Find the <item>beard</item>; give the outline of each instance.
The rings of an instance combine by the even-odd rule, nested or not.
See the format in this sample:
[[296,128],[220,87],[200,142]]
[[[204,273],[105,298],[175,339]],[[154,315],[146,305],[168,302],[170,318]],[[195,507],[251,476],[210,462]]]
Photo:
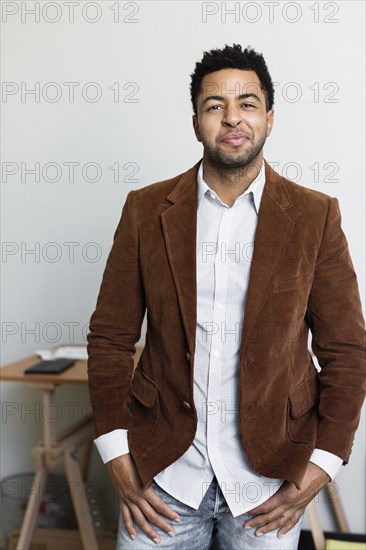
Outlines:
[[231,153],[223,151],[219,147],[213,146],[204,139],[202,139],[202,142],[207,159],[213,168],[221,173],[227,171],[234,172],[246,167],[249,164],[256,158],[263,148],[267,137],[266,133],[265,133],[259,137],[256,143],[254,143],[242,153],[231,152]]

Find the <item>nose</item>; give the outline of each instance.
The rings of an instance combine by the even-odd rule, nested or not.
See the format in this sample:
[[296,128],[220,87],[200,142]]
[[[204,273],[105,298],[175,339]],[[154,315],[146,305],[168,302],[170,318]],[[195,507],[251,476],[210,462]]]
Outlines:
[[229,104],[231,105],[227,105],[225,109],[223,114],[222,123],[226,126],[234,127],[238,125],[242,120],[240,108],[238,107],[234,104]]

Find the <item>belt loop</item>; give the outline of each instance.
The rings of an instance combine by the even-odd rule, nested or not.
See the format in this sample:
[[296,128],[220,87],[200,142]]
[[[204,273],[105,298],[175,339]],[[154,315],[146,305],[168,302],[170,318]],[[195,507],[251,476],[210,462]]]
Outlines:
[[215,499],[215,501],[213,515],[212,517],[216,517],[218,513],[220,504],[220,489],[218,480],[217,479],[215,475],[214,480],[216,484]]

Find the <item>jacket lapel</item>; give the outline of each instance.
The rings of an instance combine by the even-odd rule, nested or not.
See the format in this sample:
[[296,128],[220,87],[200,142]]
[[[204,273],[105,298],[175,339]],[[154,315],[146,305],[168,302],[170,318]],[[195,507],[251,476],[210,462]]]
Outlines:
[[[196,323],[196,241],[197,219],[197,174],[200,160],[181,177],[171,193],[165,199],[172,205],[160,214],[167,253],[175,284],[185,330],[190,351],[193,358],[195,347]],[[281,177],[265,162],[265,183],[261,200],[253,252],[241,345],[241,358],[244,353],[250,340],[251,332],[266,298],[266,291],[275,272],[276,267],[290,240],[295,222],[286,212],[292,205]]]
[[191,356],[194,357],[195,345],[196,321],[196,238],[197,218],[197,173],[201,160],[190,169],[184,173],[173,190],[166,198],[172,205],[160,214],[167,252],[174,280]]
[[291,201],[286,191],[284,183],[280,175],[275,172],[265,160],[265,181],[259,211],[247,294],[243,330],[241,342],[241,359],[243,356],[249,343],[253,341],[253,333],[255,335],[255,324],[266,299],[268,287],[275,273],[276,268],[290,241],[295,223],[286,211],[293,206]]

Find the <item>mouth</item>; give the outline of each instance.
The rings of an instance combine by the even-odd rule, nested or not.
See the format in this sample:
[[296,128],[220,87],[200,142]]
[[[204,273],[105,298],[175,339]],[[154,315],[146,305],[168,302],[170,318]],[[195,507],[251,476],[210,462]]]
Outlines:
[[231,134],[227,134],[220,140],[223,142],[233,146],[239,146],[246,142],[249,139],[242,133],[229,133]]

